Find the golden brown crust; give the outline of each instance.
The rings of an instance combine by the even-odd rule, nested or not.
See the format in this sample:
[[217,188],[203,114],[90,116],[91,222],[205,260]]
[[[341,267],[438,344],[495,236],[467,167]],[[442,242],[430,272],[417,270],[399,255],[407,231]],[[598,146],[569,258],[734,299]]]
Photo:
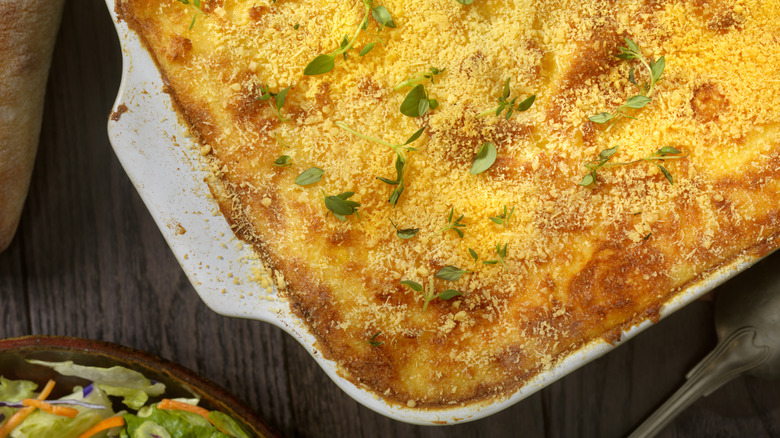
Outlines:
[[[399,27],[378,32],[375,24],[359,35],[356,48],[364,47],[375,33],[385,42],[363,57],[338,58],[334,72],[304,77],[303,68],[318,54],[327,52],[362,19],[362,1],[326,1],[315,7],[304,1],[213,3],[189,30],[194,10],[174,1],[126,0],[119,4],[122,17],[145,39],[183,113],[197,131],[214,174],[209,185],[239,237],[256,245],[281,276],[293,311],[310,327],[324,356],[341,363],[347,376],[393,401],[418,406],[444,406],[509,395],[535,375],[593,340],[619,341],[622,331],[647,319],[657,320],[662,305],[681,291],[741,256],[763,255],[777,246],[780,235],[780,92],[764,79],[770,66],[780,65],[780,44],[755,49],[757,40],[779,42],[778,5],[755,1],[713,5],[687,1],[647,1],[618,6],[608,2],[477,2],[467,7],[456,2],[383,0]],[[629,64],[614,57],[625,36],[639,42],[648,57],[666,55],[667,69],[648,106],[608,127],[588,121],[588,116],[617,107],[636,90],[626,79]],[[674,185],[650,162],[600,170],[597,185],[580,187],[584,164],[614,145],[620,147],[614,161],[635,161],[666,145],[685,151],[686,158],[662,163],[674,177]],[[386,201],[393,188],[375,179],[394,177],[393,152],[385,146],[362,140],[334,124],[339,121],[376,138],[400,143],[421,126],[427,129],[407,155],[406,189],[395,209]],[[447,68],[427,89],[442,105],[420,118],[405,117],[397,110],[406,92],[392,86],[429,67]],[[424,304],[421,294],[399,283],[404,279],[426,284],[447,264],[474,271],[453,282],[434,279],[435,290],[456,289],[464,295]],[[512,78],[512,96],[538,95],[532,109],[508,118],[477,115],[495,105],[507,76]],[[360,214],[339,222],[324,206],[323,196],[354,190]],[[499,159],[488,171],[476,176],[468,174],[477,149],[487,140],[496,144]],[[281,119],[260,95],[266,84],[275,92],[291,85]],[[297,175],[313,165],[326,170],[321,182],[305,188],[292,183]],[[450,210],[466,224],[462,238],[445,228]],[[490,221],[505,205],[516,209],[508,227]],[[420,228],[419,235],[407,240],[397,239],[390,218],[401,228]],[[505,264],[482,264],[498,258],[496,244],[508,244]],[[281,154],[292,156],[291,169],[270,165]]]
[[16,229],[26,197],[37,147],[43,108],[43,102],[48,72],[64,0],[9,0],[0,4],[0,51],[3,59],[0,68],[0,251],[4,250],[10,243]]

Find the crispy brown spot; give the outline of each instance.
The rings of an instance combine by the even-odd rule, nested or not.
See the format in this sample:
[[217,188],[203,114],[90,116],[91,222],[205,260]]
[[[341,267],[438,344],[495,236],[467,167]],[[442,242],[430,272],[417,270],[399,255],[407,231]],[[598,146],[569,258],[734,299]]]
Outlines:
[[707,24],[708,29],[719,33],[724,34],[733,29],[739,30],[744,18],[730,10],[728,10],[713,17]]
[[331,104],[330,93],[330,84],[327,82],[322,82],[319,86],[319,88],[315,96],[316,101],[318,106],[321,107]]
[[362,78],[361,78],[357,86],[359,91],[365,96],[378,98],[381,93],[381,88],[371,77],[367,76]]
[[202,1],[201,4],[201,10],[205,13],[209,13],[211,12],[218,7],[223,7],[224,5],[224,0],[208,0],[206,1]]
[[593,31],[593,36],[589,41],[585,41],[580,45],[582,49],[572,63],[571,67],[562,78],[558,93],[552,98],[550,116],[556,123],[564,123],[564,114],[573,108],[579,94],[599,83],[604,83],[608,81],[599,80],[600,76],[607,74],[621,61],[614,56],[615,50],[623,41],[623,36],[617,33],[613,23],[610,27],[603,25]]
[[485,55],[481,51],[477,51],[477,52],[471,55],[463,61],[459,67],[460,71],[465,73],[468,78],[471,78],[473,73],[479,72],[479,67],[485,60]]
[[262,132],[270,132],[271,128],[280,122],[273,112],[269,105],[268,101],[259,100],[261,93],[260,86],[256,85],[251,88],[244,88],[231,99],[228,104],[227,110],[232,113],[236,121],[245,126],[250,126]]
[[116,110],[111,113],[110,118],[113,121],[117,122],[119,121],[122,114],[128,111],[128,107],[123,103],[118,106]]
[[256,22],[260,21],[263,17],[271,11],[271,7],[264,5],[256,5],[251,7],[248,11],[249,15],[252,20]]
[[328,241],[331,245],[338,246],[345,244],[349,244],[351,240],[351,233],[350,229],[339,229],[334,232],[328,236]]
[[453,163],[453,167],[462,166],[470,166],[478,150],[487,138],[482,134],[484,122],[479,119],[472,119],[466,120],[465,117],[461,117],[443,129],[439,130],[431,129],[429,135],[432,137],[441,136],[440,144],[444,145],[444,159]]
[[693,97],[691,100],[691,107],[694,113],[694,117],[702,123],[713,122],[719,120],[719,114],[728,110],[730,105],[728,99],[720,90],[719,86],[714,83],[706,83],[697,87],[694,91]]
[[191,40],[178,35],[172,36],[167,48],[166,55],[170,61],[183,61],[186,57],[192,50],[192,44]]

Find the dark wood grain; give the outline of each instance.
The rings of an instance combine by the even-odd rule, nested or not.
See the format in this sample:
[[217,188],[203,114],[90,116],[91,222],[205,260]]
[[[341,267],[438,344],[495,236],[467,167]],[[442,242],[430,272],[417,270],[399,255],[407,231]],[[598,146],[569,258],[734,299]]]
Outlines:
[[[204,306],[184,275],[114,155],[106,134],[106,123],[121,76],[121,54],[110,18],[101,0],[67,2],[49,81],[39,153],[30,193],[17,237],[8,250],[0,255],[0,337],[34,334],[70,335],[111,341],[155,353],[192,369],[228,389],[260,413],[283,436],[330,437],[587,437],[623,437],[683,382],[685,373],[715,345],[711,302],[699,300],[624,345],[517,404],[488,418],[455,426],[435,427],[414,426],[388,419],[356,403],[332,383],[301,346],[281,330],[267,323],[221,317]],[[742,377],[692,406],[660,435],[664,437],[780,437],[780,384]]]

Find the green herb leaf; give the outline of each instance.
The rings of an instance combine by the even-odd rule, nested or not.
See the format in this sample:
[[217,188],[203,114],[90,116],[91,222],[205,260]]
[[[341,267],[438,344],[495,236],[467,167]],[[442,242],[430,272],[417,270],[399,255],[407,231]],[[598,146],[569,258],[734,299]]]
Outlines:
[[669,146],[665,146],[665,147],[660,148],[656,153],[660,155],[676,154],[680,154],[682,152],[681,151],[673,147]]
[[325,171],[321,169],[316,167],[311,167],[300,174],[295,180],[295,184],[302,186],[309,185],[318,182],[321,178],[324,172]]
[[475,1],[473,0],[455,0],[458,2],[464,5],[469,5],[473,3]]
[[276,93],[271,92],[269,86],[265,84],[260,86],[260,96],[256,99],[263,101],[268,101],[275,114],[276,114],[280,121],[284,122],[288,120],[282,116],[281,109],[285,103],[286,96],[291,87],[288,87]]
[[418,292],[422,292],[424,287],[420,284],[416,282],[409,280],[404,280],[400,282],[400,283],[409,287],[413,290]]
[[464,238],[464,233],[461,229],[467,225],[461,222],[465,215],[462,215],[458,218],[453,221],[453,217],[454,207],[451,207],[447,221],[447,225],[443,229],[438,232],[442,233],[448,230],[452,230],[456,232],[456,233],[460,238]]
[[672,175],[668,170],[667,168],[660,164],[656,163],[654,163],[661,171],[668,181],[673,185],[674,183],[674,179]]
[[354,192],[346,192],[333,196],[328,196],[323,193],[324,197],[323,199],[326,207],[341,221],[345,221],[347,215],[357,214],[357,210],[360,205],[358,202],[350,201],[349,198],[354,195]]
[[277,111],[279,111],[285,103],[286,96],[290,88],[289,85],[288,87],[280,91],[275,97],[276,103],[276,107]]
[[450,289],[444,291],[437,295],[438,298],[444,300],[448,300],[457,296],[461,296],[464,295],[460,292],[456,290]]
[[379,6],[372,8],[372,16],[380,26],[380,30],[385,27],[396,28],[396,24],[395,24],[391,15],[387,9],[383,6]]
[[532,106],[535,101],[536,97],[536,95],[531,95],[516,106],[515,110],[522,112],[527,111]]
[[273,163],[274,166],[283,167],[288,167],[292,165],[291,161],[291,157],[287,155],[280,155]]
[[413,142],[419,138],[424,131],[426,127],[422,127],[411,136],[407,140],[403,145],[407,145]]
[[590,116],[589,119],[590,121],[601,124],[605,124],[611,120],[615,117],[614,115],[606,112],[602,112],[594,116]]
[[196,19],[199,15],[203,15],[204,13],[200,7],[200,0],[194,0],[191,2],[188,0],[177,0],[181,3],[185,5],[191,6],[197,10],[197,11],[192,18],[189,28],[189,30],[192,30],[196,21]]
[[485,111],[479,114],[477,117],[482,117],[492,113],[498,116],[505,110],[508,110],[504,118],[508,120],[515,111],[522,112],[527,111],[533,104],[536,98],[536,95],[532,95],[522,101],[516,105],[517,97],[509,99],[511,92],[509,83],[510,84],[511,77],[508,77],[504,84],[501,97],[498,100],[499,104],[496,108]]
[[423,81],[426,79],[430,79],[431,83],[435,83],[434,77],[444,72],[447,68],[442,68],[430,67],[427,71],[423,72],[419,72],[414,74],[402,82],[394,86],[393,90],[398,90],[407,86],[414,86],[418,83]]
[[466,270],[462,270],[452,265],[448,265],[439,270],[435,275],[436,278],[442,279],[448,281],[456,281],[461,278],[462,275],[466,273],[471,273],[471,271]]
[[368,340],[368,342],[372,347],[377,348],[384,344],[385,343],[381,341],[377,341],[376,339],[382,332],[380,331],[376,333]]
[[403,178],[405,169],[406,159],[404,153],[407,151],[413,151],[417,149],[406,146],[418,138],[424,130],[424,127],[415,132],[404,144],[393,144],[383,140],[363,134],[353,129],[341,121],[336,121],[336,126],[354,135],[369,141],[390,147],[397,155],[395,165],[397,176],[396,180],[392,180],[382,177],[377,178],[384,182],[396,186],[395,190],[391,194],[388,200],[395,208],[399,199],[405,188]]
[[482,145],[475,158],[470,172],[472,175],[476,175],[485,171],[493,165],[497,157],[497,153],[495,145],[491,142],[487,142]]
[[609,158],[617,152],[618,148],[616,145],[615,147],[606,149],[601,151],[599,154],[599,159],[604,160],[608,159]]
[[595,183],[595,177],[590,173],[584,176],[579,184],[579,185],[584,186],[588,186],[594,183]]
[[406,240],[406,239],[410,239],[417,235],[420,229],[419,228],[415,228],[399,229],[394,222],[390,220],[392,225],[396,230],[396,234],[398,238]]
[[508,211],[508,206],[504,205],[503,213],[498,215],[495,217],[489,217],[490,220],[497,224],[501,225],[505,225],[505,227],[509,227],[509,220],[513,214],[515,207]]
[[314,58],[306,67],[304,71],[304,75],[317,75],[327,73],[331,71],[335,68],[335,56],[331,54],[323,54]]
[[621,118],[637,119],[624,111],[630,109],[641,109],[651,102],[650,96],[654,90],[655,86],[662,78],[663,71],[665,67],[665,58],[662,56],[658,61],[648,60],[642,54],[639,45],[630,39],[625,37],[626,47],[619,47],[619,53],[615,56],[626,61],[639,60],[641,65],[647,70],[646,72],[650,79],[649,83],[641,85],[636,81],[635,67],[632,65],[629,70],[628,78],[629,82],[640,88],[642,94],[630,97],[625,103],[617,108],[614,113],[604,112],[588,118],[591,122],[602,124]]
[[427,93],[425,90],[424,85],[420,84],[412,89],[406,96],[400,107],[400,111],[401,113],[410,117],[420,117],[426,113],[430,105]]
[[664,71],[666,63],[665,62],[665,57],[661,56],[659,59],[651,64],[651,73],[654,80],[656,82],[660,81]]
[[668,160],[682,159],[688,156],[679,150],[670,146],[661,147],[655,152],[643,158],[629,162],[609,162],[610,158],[617,152],[618,146],[601,151],[596,159],[585,164],[588,171],[579,184],[582,186],[588,186],[596,183],[597,177],[597,171],[611,167],[624,166],[630,165],[644,161],[656,165],[671,184],[674,184],[674,178],[667,168],[659,163]]
[[374,48],[375,44],[375,42],[371,42],[371,43],[365,45],[359,53],[359,56],[363,56],[369,52]]
[[475,262],[477,262],[479,258],[477,254],[473,249],[469,248],[468,249],[469,253],[472,258],[473,258]]
[[635,109],[640,109],[647,105],[651,100],[650,98],[642,95],[636,95],[629,98],[624,106]]

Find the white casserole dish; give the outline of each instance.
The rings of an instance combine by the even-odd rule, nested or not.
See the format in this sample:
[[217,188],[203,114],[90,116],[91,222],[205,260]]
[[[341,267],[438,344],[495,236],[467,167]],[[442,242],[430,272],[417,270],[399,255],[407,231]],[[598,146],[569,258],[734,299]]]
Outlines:
[[[118,22],[114,9],[115,0],[106,0],[119,36],[123,52],[123,76],[114,107],[114,116],[108,123],[109,138],[120,161],[150,211],[167,242],[198,293],[209,307],[221,315],[262,320],[281,327],[302,344],[335,383],[360,403],[379,413],[403,422],[428,425],[451,424],[479,419],[503,410],[588,362],[612,350],[615,346],[600,340],[592,342],[561,361],[549,371],[541,373],[509,397],[445,409],[417,409],[385,402],[375,394],[342,377],[338,364],[322,357],[315,346],[315,338],[299,318],[291,312],[288,304],[272,289],[263,289],[259,282],[248,279],[256,277],[260,264],[253,249],[236,238],[204,181],[207,173],[202,167],[204,163],[196,145],[186,135],[187,127],[181,123],[169,96],[163,92],[163,82],[154,61],[136,34],[123,22]],[[665,305],[660,312],[662,318],[678,310],[757,261],[755,257],[746,256],[714,272],[707,278],[688,287]],[[651,325],[649,320],[623,333],[622,343]],[[126,112],[120,112],[120,105],[126,106]]]

